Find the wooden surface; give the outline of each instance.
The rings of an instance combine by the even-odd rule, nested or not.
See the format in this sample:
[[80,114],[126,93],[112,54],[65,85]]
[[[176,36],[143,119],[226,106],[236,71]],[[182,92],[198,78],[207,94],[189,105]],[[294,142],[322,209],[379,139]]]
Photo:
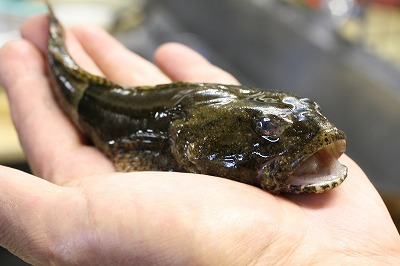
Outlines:
[[10,116],[9,108],[7,98],[3,89],[0,86],[0,164],[16,163],[21,162],[24,160],[23,152],[20,146],[18,138]]

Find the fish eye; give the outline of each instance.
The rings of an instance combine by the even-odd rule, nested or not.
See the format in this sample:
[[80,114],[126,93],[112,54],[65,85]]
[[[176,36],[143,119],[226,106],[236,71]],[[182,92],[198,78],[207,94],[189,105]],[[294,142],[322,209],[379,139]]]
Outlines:
[[256,128],[256,132],[258,133],[264,138],[272,142],[278,141],[279,140],[279,136],[281,132],[280,127],[280,123],[277,119],[265,117],[256,120],[255,126]]

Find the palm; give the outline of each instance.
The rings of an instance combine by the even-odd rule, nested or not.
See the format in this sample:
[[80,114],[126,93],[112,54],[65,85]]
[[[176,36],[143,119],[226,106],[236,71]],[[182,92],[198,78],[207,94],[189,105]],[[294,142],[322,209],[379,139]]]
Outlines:
[[[392,249],[400,242],[394,226],[379,196],[362,171],[347,156],[343,160],[350,168],[348,180],[337,189],[323,195],[275,196],[254,187],[215,177],[190,174],[153,172],[117,173],[107,158],[95,148],[87,145],[66,117],[62,114],[54,100],[47,82],[42,55],[29,43],[20,41],[5,47],[1,54],[0,78],[9,92],[14,120],[33,172],[48,181],[41,180],[9,169],[0,168],[0,176],[5,176],[4,195],[20,195],[18,202],[9,206],[25,218],[7,217],[5,210],[0,210],[0,221],[22,221],[14,226],[30,228],[34,230],[18,230],[13,233],[15,239],[27,239],[28,244],[16,245],[6,237],[0,237],[0,243],[31,262],[48,263],[50,252],[56,262],[107,263],[157,262],[184,263],[188,262],[242,264],[254,261],[285,262],[299,260],[322,259],[331,253],[356,251],[362,254]],[[162,47],[156,54],[158,68],[126,50],[107,35],[98,30],[78,28],[68,34],[68,45],[72,54],[83,68],[122,84],[136,85],[164,83],[176,80],[231,83],[238,83],[233,77],[211,65],[194,52],[176,44]],[[46,49],[46,19],[39,16],[23,26],[24,37],[34,43],[43,54]],[[24,78],[17,79],[14,69],[25,71]],[[366,248],[363,243],[376,243]],[[107,54],[97,51],[114,51]],[[119,67],[122,61],[125,68]]]

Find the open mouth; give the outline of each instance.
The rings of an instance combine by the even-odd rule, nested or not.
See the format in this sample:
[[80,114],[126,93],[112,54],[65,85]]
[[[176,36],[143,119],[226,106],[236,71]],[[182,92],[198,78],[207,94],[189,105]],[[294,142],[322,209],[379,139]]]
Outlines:
[[339,140],[320,149],[298,166],[288,179],[286,183],[290,188],[290,190],[300,190],[304,192],[308,190],[311,192],[322,192],[337,186],[344,181],[347,174],[347,167],[339,163],[338,158],[344,153],[346,146],[346,140]]

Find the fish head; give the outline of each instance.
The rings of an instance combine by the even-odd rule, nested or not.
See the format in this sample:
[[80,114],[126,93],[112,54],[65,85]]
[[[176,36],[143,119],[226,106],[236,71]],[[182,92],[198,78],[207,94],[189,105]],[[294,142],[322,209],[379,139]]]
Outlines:
[[260,166],[256,179],[260,182],[260,186],[266,190],[274,192],[307,193],[320,193],[331,189],[341,184],[347,176],[347,167],[341,164],[338,159],[346,150],[346,137],[343,131],[338,129],[322,114],[319,105],[307,98],[301,98],[285,93],[277,93],[275,107],[260,108],[254,122],[254,128],[261,138],[265,139],[264,146],[260,148],[260,153],[268,153],[272,155]]
[[[269,92],[238,87],[227,87],[222,98],[210,97],[210,90],[205,101],[198,101],[193,111],[188,112],[184,119],[174,122],[171,133],[173,153],[179,164],[192,172],[214,175],[261,187],[265,190],[275,193],[285,192],[294,193],[319,193],[336,187],[344,180],[347,174],[347,168],[339,163],[338,159],[345,150],[346,144],[346,136],[323,116],[318,105],[313,101],[282,92]],[[214,93],[221,95],[221,87]]]

